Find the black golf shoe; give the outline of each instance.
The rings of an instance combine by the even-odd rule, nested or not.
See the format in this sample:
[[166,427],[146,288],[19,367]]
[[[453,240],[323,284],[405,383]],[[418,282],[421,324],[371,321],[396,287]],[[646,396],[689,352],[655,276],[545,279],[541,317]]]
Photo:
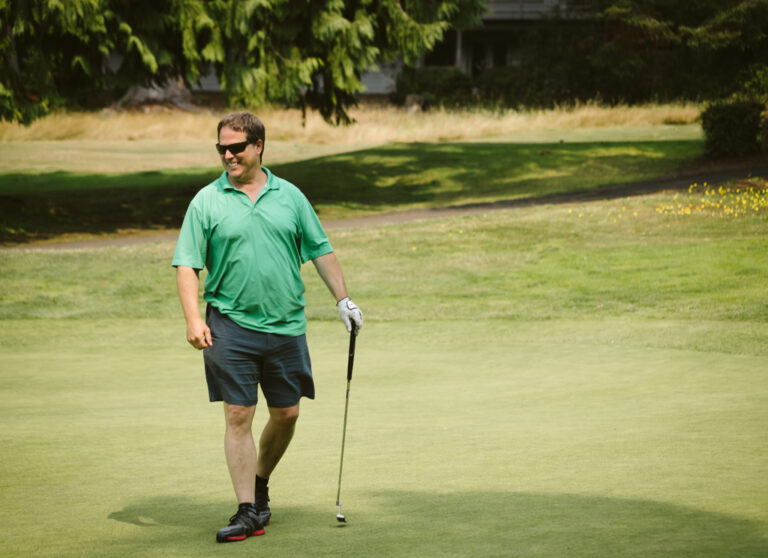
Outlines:
[[264,528],[255,507],[251,504],[241,504],[236,514],[230,518],[228,526],[219,530],[216,537],[217,542],[233,542],[245,540],[248,536],[259,536],[265,533]]
[[271,516],[271,511],[268,504],[269,500],[268,491],[268,487],[264,484],[259,483],[257,479],[257,483],[255,495],[255,504],[256,512],[262,525],[269,525]]

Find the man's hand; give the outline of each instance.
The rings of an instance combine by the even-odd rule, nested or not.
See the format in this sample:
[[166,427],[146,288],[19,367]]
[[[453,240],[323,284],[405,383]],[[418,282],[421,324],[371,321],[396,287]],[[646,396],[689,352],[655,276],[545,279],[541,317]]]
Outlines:
[[203,349],[212,346],[212,338],[210,329],[207,324],[201,319],[187,323],[187,339],[188,343],[197,349]]
[[358,307],[351,301],[349,297],[346,297],[337,303],[340,317],[348,332],[352,332],[352,328],[354,327],[354,332],[356,336],[362,327],[363,323],[363,318],[362,313]]

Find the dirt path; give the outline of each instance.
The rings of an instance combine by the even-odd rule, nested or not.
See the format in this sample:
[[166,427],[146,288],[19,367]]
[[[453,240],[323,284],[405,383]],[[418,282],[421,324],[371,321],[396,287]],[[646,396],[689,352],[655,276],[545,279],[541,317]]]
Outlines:
[[[484,213],[490,211],[550,204],[566,204],[643,195],[672,190],[684,190],[694,183],[718,184],[726,181],[754,176],[768,176],[768,157],[758,157],[716,164],[706,164],[693,171],[681,173],[658,179],[616,185],[580,193],[555,194],[531,198],[431,208],[397,211],[347,219],[324,221],[323,225],[328,230],[404,223],[414,221]],[[86,249],[174,241],[178,235],[178,230],[153,234],[149,233],[69,242],[45,242],[20,245],[0,250],[39,250]]]

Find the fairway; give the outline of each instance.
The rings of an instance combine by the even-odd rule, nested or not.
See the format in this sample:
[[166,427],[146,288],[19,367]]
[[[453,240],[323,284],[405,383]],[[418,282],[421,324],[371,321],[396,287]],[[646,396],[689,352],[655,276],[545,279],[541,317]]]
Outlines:
[[[51,143],[50,166],[35,175],[12,157],[1,158],[4,242],[51,237],[49,243],[0,249],[0,326],[5,334],[0,373],[0,556],[52,558],[261,556],[486,557],[761,557],[768,556],[768,242],[768,184],[763,177],[620,198],[604,188],[676,174],[699,162],[703,147],[698,125],[598,128],[540,125],[527,132],[519,128],[439,143],[377,141],[373,127],[352,153],[348,142],[305,145],[288,137],[274,147],[275,171],[301,185],[325,221],[397,210],[526,199],[531,206],[408,222],[393,218],[359,228],[338,220],[328,232],[354,298],[365,314],[351,387],[341,500],[347,525],[337,523],[335,504],[346,388],[347,336],[326,288],[310,264],[303,267],[317,400],[304,400],[296,437],[270,483],[272,521],[265,536],[218,546],[214,535],[236,508],[222,450],[224,421],[221,405],[208,403],[201,354],[188,346],[172,267],[173,241],[150,235],[153,230],[174,230],[192,194],[217,173],[202,144],[172,136],[138,139],[129,154],[154,153],[133,169],[117,144],[103,146],[104,160],[90,168],[74,152],[88,153],[99,137]],[[104,244],[56,243],[82,236]],[[144,233],[134,244],[124,228]],[[255,423],[267,419],[260,405]]]
[[[221,449],[223,419],[220,406],[207,403],[200,354],[187,346],[169,263],[173,242],[115,248],[5,252],[0,316],[6,333],[0,406],[4,449],[0,548],[8,556],[209,556],[215,554],[289,556],[764,556],[768,550],[768,469],[767,298],[761,279],[768,270],[764,215],[736,219],[663,216],[656,208],[672,202],[672,193],[638,198],[500,211],[483,215],[359,229],[337,229],[330,235],[367,319],[358,345],[350,405],[342,498],[347,527],[336,523],[335,495],[344,401],[347,337],[318,278],[306,267],[310,345],[317,384],[317,400],[303,402],[297,437],[272,481],[273,522],[265,536],[221,548],[213,536],[234,507]],[[64,512],[42,532],[30,532],[29,527],[51,504]]]

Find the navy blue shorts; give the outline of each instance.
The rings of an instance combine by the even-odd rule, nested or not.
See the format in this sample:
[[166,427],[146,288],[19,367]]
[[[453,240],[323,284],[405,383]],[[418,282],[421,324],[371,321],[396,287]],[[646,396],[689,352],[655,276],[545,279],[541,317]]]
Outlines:
[[282,408],[295,406],[303,396],[313,399],[315,394],[308,348],[305,335],[287,336],[260,332],[241,327],[209,304],[206,311],[206,322],[211,330],[213,345],[203,350],[206,376],[210,401],[223,401],[232,405],[251,406],[257,404],[259,384],[269,407]]

